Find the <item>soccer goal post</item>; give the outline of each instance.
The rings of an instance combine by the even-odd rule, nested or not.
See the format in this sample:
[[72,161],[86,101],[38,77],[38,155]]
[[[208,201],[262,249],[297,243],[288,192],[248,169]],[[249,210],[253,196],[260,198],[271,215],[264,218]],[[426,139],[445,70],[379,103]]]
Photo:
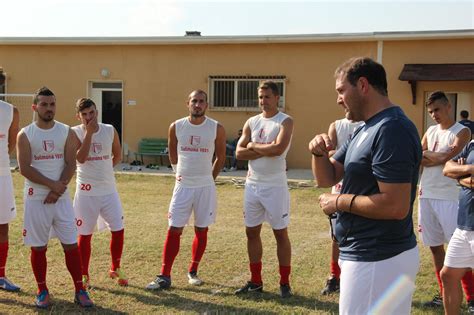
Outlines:
[[33,100],[34,94],[4,94],[0,93],[0,99],[15,106],[18,110],[20,115],[20,128],[24,127],[31,123],[35,118],[35,113],[31,107]]

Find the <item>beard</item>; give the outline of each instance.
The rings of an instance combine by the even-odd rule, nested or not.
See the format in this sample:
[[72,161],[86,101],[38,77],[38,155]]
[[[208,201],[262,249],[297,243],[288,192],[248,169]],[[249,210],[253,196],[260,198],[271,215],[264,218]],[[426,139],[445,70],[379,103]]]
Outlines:
[[191,115],[192,118],[199,118],[204,116],[205,114],[205,112],[203,111],[199,111],[201,112],[192,112]]
[[354,94],[353,98],[350,103],[350,106],[346,106],[347,108],[345,115],[348,120],[355,121],[363,121],[364,119],[363,113],[364,101],[361,96],[355,95]]
[[49,122],[53,120],[54,120],[54,113],[52,112],[47,112],[44,114],[39,114],[37,111],[38,119],[39,119],[43,121],[44,122]]

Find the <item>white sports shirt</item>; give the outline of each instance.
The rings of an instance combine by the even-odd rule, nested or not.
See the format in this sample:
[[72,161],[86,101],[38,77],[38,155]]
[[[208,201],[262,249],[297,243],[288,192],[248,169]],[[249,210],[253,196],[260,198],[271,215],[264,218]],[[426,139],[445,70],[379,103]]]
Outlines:
[[[336,150],[338,150],[347,140],[351,138],[356,129],[364,123],[363,121],[359,122],[353,122],[345,118],[335,121],[335,126],[337,138],[337,143]],[[340,193],[342,186],[343,181],[341,180],[340,182],[332,187],[332,193]]]
[[176,173],[177,183],[186,187],[202,187],[214,185],[214,180],[212,174],[212,161],[215,149],[215,142],[217,131],[218,122],[208,117],[199,125],[190,124],[188,116],[175,121],[175,128],[177,140],[177,146],[178,160]]
[[[459,188],[455,180],[443,175],[444,164],[428,167],[424,167],[420,183],[420,194],[419,198],[427,198],[445,200],[458,200]],[[451,149],[450,147],[454,142],[457,134],[466,127],[456,122],[449,129],[441,130],[439,124],[429,127],[426,133],[426,135],[428,150],[435,152],[447,152]]]
[[[116,185],[113,168],[112,153],[112,146],[114,138],[114,126],[107,124],[99,123],[99,130],[92,135],[91,145],[88,156],[84,163],[77,163],[76,192],[81,195],[96,196],[108,195],[116,192]],[[86,133],[85,128],[81,125],[72,127],[78,138],[82,143]]]
[[[281,155],[273,157],[263,157],[249,161],[249,170],[246,182],[253,184],[260,184],[266,186],[287,186],[286,165],[286,156],[291,144],[291,139],[290,142],[285,150]],[[251,141],[255,143],[266,144],[270,144],[275,141],[280,131],[283,121],[290,117],[282,112],[277,112],[279,113],[270,118],[266,118],[261,114],[251,117],[248,121],[248,125],[251,131]]]
[[[59,180],[62,172],[65,166],[64,159],[64,150],[70,127],[55,120],[54,125],[51,129],[42,129],[37,126],[35,122],[27,126],[22,129],[29,141],[32,155],[31,166],[33,167],[46,177],[53,180]],[[25,179],[25,188],[24,192],[25,198],[36,200],[44,199],[51,190],[46,186],[32,182],[28,179]],[[70,198],[67,189],[59,199]]]

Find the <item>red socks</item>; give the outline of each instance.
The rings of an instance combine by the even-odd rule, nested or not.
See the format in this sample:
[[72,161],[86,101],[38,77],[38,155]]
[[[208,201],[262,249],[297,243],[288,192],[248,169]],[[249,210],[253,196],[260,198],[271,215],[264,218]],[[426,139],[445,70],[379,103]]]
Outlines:
[[467,302],[474,300],[474,286],[472,272],[471,270],[467,271],[461,280],[462,287],[464,292],[465,293]]
[[443,287],[442,282],[440,276],[440,270],[436,270],[435,272],[437,280],[439,285],[440,291],[440,296],[444,295],[443,294]]
[[38,287],[38,293],[44,290],[48,290],[46,283],[46,271],[47,267],[46,252],[47,249],[37,250],[31,248],[31,254],[30,259],[33,271]]
[[174,260],[179,252],[181,232],[177,232],[170,229],[168,231],[163,250],[162,266],[161,271],[161,275],[168,277],[170,277],[171,270]]
[[196,231],[195,229],[195,235],[192,246],[192,260],[188,271],[191,272],[197,272],[199,263],[205,251],[207,243],[207,236],[208,228],[204,229],[206,230]]
[[92,235],[79,235],[78,241],[78,245],[81,257],[82,265],[82,275],[89,275],[89,265],[91,254],[91,241]]
[[119,231],[114,231],[110,232],[112,233],[110,244],[110,249],[112,261],[111,264],[111,270],[115,271],[116,270],[120,267],[120,263],[123,249],[124,239],[124,229],[123,229]]
[[7,242],[1,243],[0,244],[0,277],[5,277],[5,269],[8,253],[8,249],[9,245],[8,240]]
[[251,273],[251,278],[250,282],[257,284],[262,284],[262,278],[261,274],[262,268],[262,262],[260,261],[261,262],[251,263],[249,265]]
[[77,248],[66,250],[68,251],[64,251],[65,255],[65,259],[67,268],[69,271],[72,277],[74,283],[76,294],[80,290],[84,289],[82,281],[81,258],[79,250],[79,248],[75,247]]
[[341,271],[337,261],[331,260],[330,267],[330,271],[331,275],[333,275],[337,280],[338,278],[339,280]]
[[280,285],[289,284],[289,276],[291,272],[291,266],[279,266],[280,278]]

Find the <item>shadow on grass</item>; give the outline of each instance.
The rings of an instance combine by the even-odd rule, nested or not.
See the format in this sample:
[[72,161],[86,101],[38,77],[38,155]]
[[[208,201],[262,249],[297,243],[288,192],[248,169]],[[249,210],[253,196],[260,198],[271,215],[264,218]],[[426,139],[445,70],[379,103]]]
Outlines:
[[[108,292],[115,295],[127,296],[133,298],[142,303],[152,306],[160,306],[181,311],[188,311],[190,310],[201,313],[216,313],[220,312],[227,313],[242,313],[275,314],[281,313],[276,311],[262,311],[257,304],[255,307],[243,307],[235,305],[226,305],[221,303],[215,302],[200,301],[196,299],[190,299],[179,294],[180,291],[184,291],[214,297],[230,298],[235,300],[259,302],[268,302],[278,304],[282,306],[304,308],[310,311],[321,311],[333,314],[337,313],[338,308],[338,304],[334,302],[322,301],[295,294],[292,298],[282,299],[279,294],[271,292],[267,292],[252,294],[246,294],[237,296],[233,293],[236,288],[221,286],[219,290],[211,289],[207,286],[195,287],[182,287],[165,290],[150,291],[138,286],[129,285],[130,288],[141,290],[143,294],[126,290],[107,289],[99,287],[94,287],[94,289]],[[205,284],[210,285],[210,283]]]
[[[424,307],[423,304],[423,302],[417,301],[413,301],[412,304],[412,310],[416,310],[424,314],[444,314],[444,310],[443,307],[437,308]],[[461,313],[463,313],[463,307],[461,307]]]
[[87,313],[110,314],[127,314],[127,313],[101,307],[96,305],[92,307],[88,308],[84,308],[71,301],[62,299],[58,299],[51,295],[50,305],[45,309],[41,309],[36,307],[34,303],[34,296],[32,294],[31,303],[26,303],[13,299],[4,298],[0,298],[0,305],[13,305],[22,307],[26,310],[42,314],[59,313]]

